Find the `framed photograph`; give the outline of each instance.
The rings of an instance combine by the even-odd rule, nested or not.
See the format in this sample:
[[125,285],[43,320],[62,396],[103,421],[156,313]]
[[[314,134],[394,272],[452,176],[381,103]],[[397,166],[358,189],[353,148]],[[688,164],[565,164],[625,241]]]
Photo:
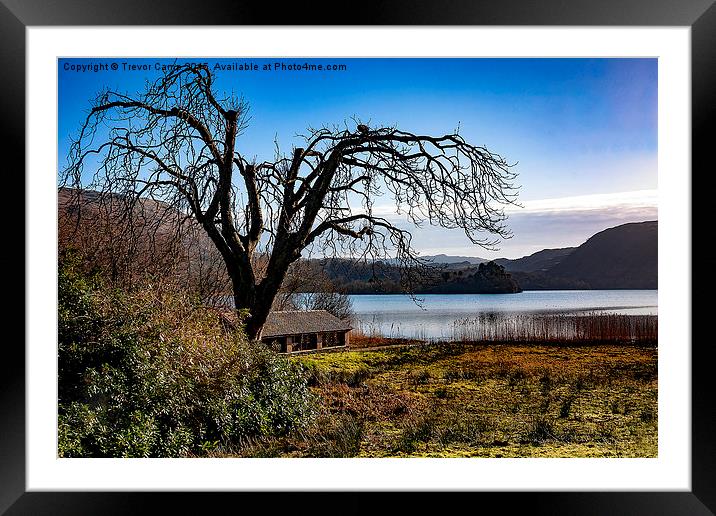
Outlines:
[[26,343],[4,370],[1,509],[9,514],[136,511],[154,496],[185,512],[204,503],[177,492],[221,492],[221,496],[276,496],[290,505],[308,492],[352,492],[336,503],[369,504],[377,491],[457,491],[513,500],[539,513],[714,514],[713,410],[708,397],[708,342],[697,330],[706,319],[709,264],[693,249],[709,234],[707,214],[696,215],[712,180],[704,170],[713,110],[716,8],[709,2],[642,4],[636,0],[618,6],[513,2],[498,7],[464,4],[411,6],[398,2],[339,21],[316,4],[311,13],[241,5],[91,5],[84,2],[2,4],[4,149],[26,173]]

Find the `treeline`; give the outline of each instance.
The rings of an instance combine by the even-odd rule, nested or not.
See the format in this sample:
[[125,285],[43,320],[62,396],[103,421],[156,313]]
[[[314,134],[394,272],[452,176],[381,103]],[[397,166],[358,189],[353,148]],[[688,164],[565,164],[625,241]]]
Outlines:
[[522,290],[519,284],[505,268],[493,262],[489,262],[467,267],[452,267],[436,264],[419,267],[407,271],[395,264],[384,261],[360,261],[333,258],[323,260],[319,259],[307,260],[304,265],[316,276],[325,276],[338,291],[350,294],[396,294],[408,291],[418,294],[491,293],[514,293]]

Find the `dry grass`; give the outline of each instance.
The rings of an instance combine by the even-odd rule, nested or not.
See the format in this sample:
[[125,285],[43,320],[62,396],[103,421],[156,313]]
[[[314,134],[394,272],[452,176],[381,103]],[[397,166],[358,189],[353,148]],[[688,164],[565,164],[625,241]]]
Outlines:
[[277,455],[306,456],[351,456],[374,457],[400,456],[557,457],[653,457],[657,455],[657,351],[656,347],[623,345],[567,346],[434,344],[372,351],[354,351],[297,358],[313,370],[314,389],[322,398],[322,423],[302,442],[293,441],[289,451],[274,450]]

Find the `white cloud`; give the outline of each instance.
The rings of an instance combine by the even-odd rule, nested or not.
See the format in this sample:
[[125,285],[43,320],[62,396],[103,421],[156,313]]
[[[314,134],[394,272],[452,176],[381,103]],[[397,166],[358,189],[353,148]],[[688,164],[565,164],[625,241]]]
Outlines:
[[507,226],[513,231],[513,238],[498,243],[499,251],[490,251],[471,243],[462,230],[449,230],[424,224],[419,228],[408,222],[404,214],[398,215],[394,204],[387,202],[373,207],[373,215],[387,218],[400,227],[409,230],[413,236],[413,245],[422,254],[445,254],[491,258],[503,257],[518,258],[546,248],[571,247],[580,245],[597,232],[626,223],[658,219],[658,190],[652,189],[602,194],[596,194],[521,201],[522,207],[511,207],[507,211]]
[[[534,200],[520,201],[520,206],[508,206],[505,210],[508,215],[518,214],[522,215],[531,214],[553,214],[569,212],[585,212],[618,210],[624,212],[630,211],[635,212],[645,211],[649,212],[658,205],[658,190],[654,189],[623,192],[604,194],[593,194]],[[374,205],[372,211],[373,215],[393,219],[406,219],[405,214],[398,214],[394,204],[388,203]],[[364,210],[353,210],[361,213]]]
[[655,188],[651,190],[643,190],[605,194],[595,194],[547,199],[525,201],[521,202],[522,207],[513,206],[507,209],[507,213],[518,213],[523,214],[532,213],[536,214],[545,213],[592,211],[596,210],[601,211],[612,209],[629,210],[644,208],[655,208],[658,203],[658,192]]

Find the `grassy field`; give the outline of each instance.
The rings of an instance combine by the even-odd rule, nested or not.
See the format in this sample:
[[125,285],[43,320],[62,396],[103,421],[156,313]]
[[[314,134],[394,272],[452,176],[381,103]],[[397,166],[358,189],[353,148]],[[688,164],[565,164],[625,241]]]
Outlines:
[[266,456],[455,457],[657,457],[657,348],[652,346],[603,345],[585,346],[434,344],[307,355],[293,358],[304,363],[311,370],[313,389],[320,397],[321,413],[313,430],[301,439],[259,444],[246,451],[248,455]]

